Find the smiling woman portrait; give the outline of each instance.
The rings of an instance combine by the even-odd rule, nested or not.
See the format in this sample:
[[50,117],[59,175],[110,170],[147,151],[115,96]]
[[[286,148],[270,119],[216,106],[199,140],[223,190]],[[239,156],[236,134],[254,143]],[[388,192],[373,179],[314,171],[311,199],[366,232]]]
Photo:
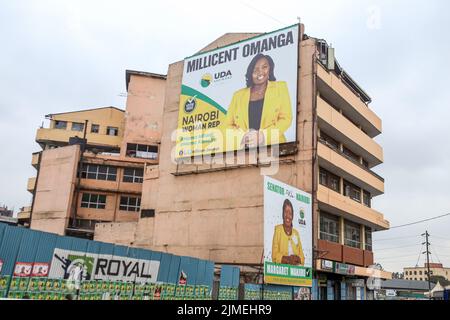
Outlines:
[[[271,57],[260,53],[255,56],[251,61],[247,69],[246,76],[246,87],[235,92],[232,98],[227,114],[225,129],[226,129],[227,145],[228,150],[275,144],[286,142],[285,131],[291,126],[292,120],[292,111],[291,102],[286,81],[276,81],[275,72],[274,73],[275,65]],[[238,145],[233,145],[237,141]]]
[[304,265],[305,260],[300,237],[299,232],[294,228],[292,223],[294,215],[293,205],[289,199],[285,199],[282,208],[282,212],[283,224],[275,226],[274,234],[272,244],[272,262],[280,264],[299,265]]

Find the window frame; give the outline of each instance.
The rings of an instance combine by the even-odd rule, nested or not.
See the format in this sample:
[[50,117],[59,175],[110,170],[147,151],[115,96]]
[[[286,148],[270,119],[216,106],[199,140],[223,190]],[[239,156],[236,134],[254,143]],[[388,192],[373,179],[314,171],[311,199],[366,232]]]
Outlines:
[[[118,136],[119,130],[119,128],[118,127],[108,126],[107,125],[106,131],[106,135],[113,136]],[[110,130],[116,130],[114,132],[116,133],[114,134],[110,134]]]
[[[54,129],[67,130],[67,126],[68,122],[63,120],[54,120]],[[61,126],[61,124],[64,124],[64,126]]]
[[[372,235],[372,228],[365,226],[365,231],[364,229],[365,237],[365,250],[372,251],[373,242]],[[367,240],[370,239],[370,241]],[[371,236],[368,236],[369,235]]]
[[335,139],[330,136],[324,132],[322,131],[320,131],[320,139],[328,146],[332,149],[335,150],[339,150],[340,148],[340,143]]
[[[84,123],[76,122],[72,122],[71,131],[83,132],[84,130]],[[79,128],[77,129],[74,128],[77,126],[79,126]]]
[[[157,145],[149,145],[133,143],[127,143],[126,156],[129,157],[144,159],[154,160],[158,160],[159,154],[159,146]],[[143,155],[148,154],[148,157]],[[151,149],[157,149],[152,151]]]
[[[333,215],[329,213],[322,211],[320,211],[320,220],[319,225],[320,223],[319,229],[320,239],[336,243],[340,243],[340,224],[339,217]],[[334,222],[336,224],[334,225],[335,231],[333,234],[332,226]]]
[[[361,245],[362,241],[361,236],[361,226],[358,224],[354,222],[345,219],[344,224],[344,245],[355,248],[361,249]],[[351,233],[350,238],[348,237],[349,233]]]
[[[362,192],[361,191],[362,189],[350,182],[344,179],[343,183],[344,185],[344,196],[348,196],[351,199],[357,202],[361,203],[362,200],[361,199]],[[359,193],[359,197],[354,196],[353,193]],[[349,188],[349,191],[347,191],[347,188]]]
[[[95,164],[87,163],[83,163],[82,165],[81,174],[81,178],[84,179],[100,180],[113,182],[117,181],[117,167],[112,166]],[[100,176],[104,176],[104,178],[100,178]]]
[[81,208],[98,209],[106,209],[106,205],[107,195],[103,194],[86,193],[82,193],[82,195],[80,205]]
[[[362,195],[363,201],[362,199],[362,204],[370,208],[371,208],[371,200],[372,196],[371,196],[370,192],[369,192],[365,190],[363,190]],[[367,198],[367,203],[366,201]]]
[[[97,134],[100,132],[100,125],[98,124],[91,124],[91,131],[89,132]],[[96,131],[94,131],[94,128],[96,128]]]
[[[144,170],[141,168],[124,168],[122,182],[129,183],[143,183]],[[141,171],[142,173],[142,175],[136,174],[136,171]],[[132,173],[127,173],[127,171],[129,171],[132,170]],[[128,179],[131,181],[126,181],[126,179]]]
[[[141,211],[140,210],[141,201],[141,197],[127,196],[122,195],[120,196],[119,209],[120,211],[137,212]],[[129,203],[132,202],[135,201],[133,205]]]
[[[319,167],[319,183],[332,190],[338,193],[341,193],[340,182],[340,177],[336,175],[321,167]],[[334,182],[336,183],[336,188],[332,187]],[[326,184],[322,183],[324,178],[326,180]]]

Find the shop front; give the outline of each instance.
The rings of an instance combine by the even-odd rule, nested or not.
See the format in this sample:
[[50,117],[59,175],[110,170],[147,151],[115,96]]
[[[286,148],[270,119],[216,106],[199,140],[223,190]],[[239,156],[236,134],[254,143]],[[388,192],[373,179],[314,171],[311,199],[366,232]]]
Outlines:
[[372,296],[366,287],[367,276],[363,276],[367,273],[360,270],[365,269],[356,266],[323,259],[318,259],[316,263],[316,278],[313,282],[313,300],[367,300]]

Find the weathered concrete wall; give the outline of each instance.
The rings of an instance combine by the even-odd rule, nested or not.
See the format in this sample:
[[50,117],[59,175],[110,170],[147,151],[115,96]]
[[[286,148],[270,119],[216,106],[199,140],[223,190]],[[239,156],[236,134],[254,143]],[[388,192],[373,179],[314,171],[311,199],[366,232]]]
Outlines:
[[75,145],[62,148],[51,149],[43,151],[39,175],[36,188],[35,200],[32,214],[31,229],[39,230],[64,235],[70,214],[73,194],[76,178],[76,172],[79,156],[79,146]]
[[136,229],[136,222],[119,222],[115,223],[100,223],[96,224],[95,231],[94,240],[99,241],[118,244],[125,245],[130,245],[130,239],[134,238],[134,234]]
[[128,87],[128,93],[125,120],[125,131],[121,151],[121,157],[125,156],[127,143],[153,144],[157,144],[161,141],[162,127],[162,116],[165,93],[165,80],[151,77],[135,75],[131,75],[130,81]]
[[[141,219],[137,225],[135,245],[144,246],[157,250],[209,259],[219,262],[260,264],[263,250],[263,177],[259,168],[252,167],[180,176],[172,175],[177,171],[187,170],[185,165],[176,166],[171,160],[170,154],[175,143],[171,141],[172,132],[177,128],[177,122],[183,63],[179,62],[169,65],[163,118],[164,125],[161,143],[160,164],[148,170],[144,179],[142,208],[156,208],[156,215],[151,224]],[[271,176],[308,192],[312,191],[312,156],[313,144],[312,140],[313,128],[312,118],[313,92],[313,68],[312,57],[315,51],[314,40],[301,42],[300,55],[301,64],[299,82],[300,87],[297,117],[297,136],[299,153],[282,158],[283,162],[290,159],[290,163],[280,164],[279,172]]]

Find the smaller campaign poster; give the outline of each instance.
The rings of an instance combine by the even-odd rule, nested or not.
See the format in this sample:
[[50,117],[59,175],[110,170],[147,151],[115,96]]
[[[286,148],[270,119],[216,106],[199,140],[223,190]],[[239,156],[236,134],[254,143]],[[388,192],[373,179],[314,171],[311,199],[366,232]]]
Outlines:
[[311,194],[282,182],[266,176],[264,179],[264,278],[266,283],[294,286],[312,287],[312,205]]
[[19,277],[28,277],[31,275],[32,269],[32,263],[17,262],[15,266],[14,272],[14,276]]
[[47,263],[35,263],[34,262],[31,276],[34,277],[46,277],[48,276],[49,268],[49,264]]

